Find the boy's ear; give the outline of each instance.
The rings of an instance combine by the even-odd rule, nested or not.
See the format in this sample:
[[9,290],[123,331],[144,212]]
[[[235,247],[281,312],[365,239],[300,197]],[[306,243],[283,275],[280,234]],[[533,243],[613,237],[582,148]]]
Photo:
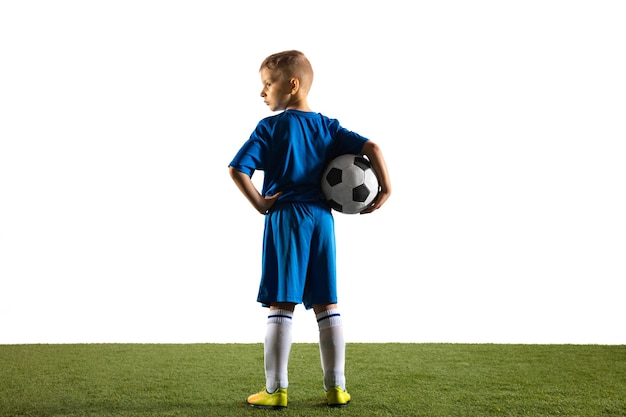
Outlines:
[[298,92],[300,84],[299,79],[294,77],[295,78],[291,78],[290,82],[291,88],[291,93],[294,94]]

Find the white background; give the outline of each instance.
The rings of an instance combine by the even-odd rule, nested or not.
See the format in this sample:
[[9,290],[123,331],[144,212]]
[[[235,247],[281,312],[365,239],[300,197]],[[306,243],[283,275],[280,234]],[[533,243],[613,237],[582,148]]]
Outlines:
[[[336,215],[341,306],[348,342],[626,343],[623,283],[626,276],[626,9],[622,1],[406,1],[229,2],[124,0],[120,1],[1,2],[0,8],[0,343],[187,342],[263,342],[266,312],[256,302],[260,265],[263,218],[250,207],[228,176],[227,165],[261,118],[271,114],[260,98],[258,68],[264,56],[286,49],[300,49],[309,56],[316,74],[309,105],[383,146],[395,190],[384,209],[369,216]],[[316,342],[317,329],[312,313],[298,306],[294,323],[295,342]]]

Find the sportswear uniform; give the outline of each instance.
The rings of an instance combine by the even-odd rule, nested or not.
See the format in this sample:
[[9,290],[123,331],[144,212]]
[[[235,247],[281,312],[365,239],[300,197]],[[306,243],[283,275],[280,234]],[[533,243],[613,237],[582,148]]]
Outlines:
[[315,304],[337,303],[335,237],[332,213],[321,190],[320,181],[326,163],[340,154],[360,154],[363,146],[367,139],[342,127],[336,119],[331,119],[319,113],[290,110],[286,110],[281,113],[261,120],[249,138],[240,149],[229,165],[251,177],[256,170],[264,171],[262,195],[269,196],[282,192],[276,203],[266,215],[263,241],[262,276],[257,300],[266,306],[273,302],[303,303],[308,310]]

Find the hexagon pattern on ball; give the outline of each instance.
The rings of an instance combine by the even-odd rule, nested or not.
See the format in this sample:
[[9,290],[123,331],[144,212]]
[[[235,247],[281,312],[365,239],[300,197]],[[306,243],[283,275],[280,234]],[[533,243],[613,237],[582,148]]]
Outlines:
[[322,176],[322,190],[332,208],[337,211],[346,214],[357,214],[370,205],[378,193],[379,187],[379,182],[369,160],[360,155],[347,154],[336,157],[328,164]]

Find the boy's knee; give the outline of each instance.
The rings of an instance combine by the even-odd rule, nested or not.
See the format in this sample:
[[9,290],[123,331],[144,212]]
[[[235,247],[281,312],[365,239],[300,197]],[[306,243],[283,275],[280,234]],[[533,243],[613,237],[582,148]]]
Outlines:
[[292,303],[271,303],[270,306],[270,310],[279,310],[277,309],[283,310],[287,310],[293,312],[295,309],[296,304]]
[[337,309],[338,305],[335,303],[331,304],[317,304],[313,305],[313,309],[315,314],[318,314],[325,311],[333,309]]

